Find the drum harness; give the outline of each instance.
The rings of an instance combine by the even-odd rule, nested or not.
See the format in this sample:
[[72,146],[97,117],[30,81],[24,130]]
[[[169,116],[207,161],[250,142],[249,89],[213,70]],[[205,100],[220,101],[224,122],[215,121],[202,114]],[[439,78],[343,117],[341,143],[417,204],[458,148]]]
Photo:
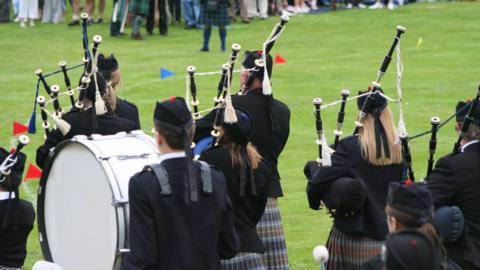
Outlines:
[[[151,169],[154,173],[160,185],[161,189],[161,195],[168,196],[172,194],[172,190],[171,186],[169,182],[168,174],[163,165],[161,164],[155,164],[149,165],[144,168],[147,170]],[[194,161],[200,164],[201,177],[202,185],[202,190],[205,195],[212,194],[212,179],[210,166],[206,162],[202,161]]]

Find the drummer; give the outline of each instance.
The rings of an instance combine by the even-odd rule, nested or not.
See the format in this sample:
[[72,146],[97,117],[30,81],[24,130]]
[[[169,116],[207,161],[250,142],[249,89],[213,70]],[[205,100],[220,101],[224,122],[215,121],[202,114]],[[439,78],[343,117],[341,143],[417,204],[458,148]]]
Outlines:
[[[96,89],[95,84],[98,84],[99,92],[104,100],[106,95],[107,84],[100,72],[96,74],[96,82],[94,76],[91,77],[91,81],[87,88],[84,103],[86,109],[82,111],[72,111],[64,115],[63,118],[71,127],[67,134],[62,134],[59,129],[55,129],[49,133],[44,144],[37,149],[36,161],[38,166],[43,168],[47,159],[49,151],[61,142],[65,140],[70,139],[77,135],[86,135],[88,136],[92,134],[109,135],[124,131],[129,132],[136,129],[137,125],[133,122],[126,119],[106,114],[96,116],[92,115],[95,98]],[[98,126],[97,130],[94,130],[93,117],[96,117]]]
[[[16,163],[10,169],[10,175],[4,176],[0,173],[0,269],[16,270],[20,270],[24,263],[27,253],[26,247],[28,235],[34,227],[35,213],[34,208],[30,202],[19,198],[18,187],[20,185],[26,159],[25,153],[18,153]],[[7,160],[12,156],[4,149],[0,147],[0,172],[7,164]]]
[[130,179],[129,186],[130,225],[129,232],[130,253],[124,258],[122,270],[146,269],[167,270],[177,269],[188,270],[205,270],[220,269],[220,259],[229,259],[236,255],[240,244],[234,225],[234,218],[232,205],[228,196],[225,178],[221,172],[204,162],[193,162],[190,146],[193,134],[193,120],[184,98],[173,97],[156,105],[154,116],[155,138],[161,153],[159,164],[148,166]]

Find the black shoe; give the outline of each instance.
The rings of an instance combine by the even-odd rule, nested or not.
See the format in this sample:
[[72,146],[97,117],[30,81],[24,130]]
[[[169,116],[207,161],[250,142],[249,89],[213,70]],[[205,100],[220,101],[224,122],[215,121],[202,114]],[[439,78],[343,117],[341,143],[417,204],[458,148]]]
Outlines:
[[104,18],[99,18],[95,20],[94,19],[93,23],[98,24],[100,24],[104,22],[103,19]]
[[152,36],[153,36],[153,32],[151,31],[147,31],[147,35]]
[[80,21],[78,20],[72,20],[69,24],[68,22],[68,26],[73,26],[81,24],[80,23]]
[[200,51],[203,52],[209,52],[209,49],[204,47],[202,47]]
[[168,32],[160,32],[160,36],[168,36]]

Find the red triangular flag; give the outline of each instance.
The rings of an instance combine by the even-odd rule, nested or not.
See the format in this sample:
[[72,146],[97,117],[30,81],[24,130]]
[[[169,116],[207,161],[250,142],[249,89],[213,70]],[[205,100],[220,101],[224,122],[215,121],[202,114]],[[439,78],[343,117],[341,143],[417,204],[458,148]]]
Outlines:
[[29,179],[34,179],[41,178],[42,174],[42,172],[39,168],[34,165],[30,163],[28,169],[28,170],[24,179],[24,183],[25,182]]
[[14,121],[13,124],[13,136],[15,136],[17,135],[28,131],[28,126],[22,124],[18,122]]
[[275,57],[275,63],[278,64],[285,64],[287,62],[286,59],[285,59],[277,53]]

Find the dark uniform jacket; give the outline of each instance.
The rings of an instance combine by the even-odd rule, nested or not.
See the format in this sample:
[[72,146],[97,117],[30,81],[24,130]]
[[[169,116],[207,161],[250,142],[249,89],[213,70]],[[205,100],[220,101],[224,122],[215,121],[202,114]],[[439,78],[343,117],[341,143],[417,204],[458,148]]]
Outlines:
[[217,170],[211,167],[213,190],[212,194],[208,195],[202,194],[199,165],[195,164],[199,194],[198,202],[185,203],[184,196],[184,179],[187,168],[185,158],[166,159],[162,163],[169,177],[173,194],[167,196],[161,195],[161,188],[155,175],[152,170],[145,170],[133,176],[129,182],[130,226],[129,230],[130,252],[125,258],[122,270],[213,270],[220,269],[220,259],[230,258],[236,255],[240,244],[234,227],[233,210],[228,196],[224,175]]
[[[254,133],[250,141],[257,147],[259,152],[267,163],[273,168],[273,173],[275,177],[274,181],[271,185],[269,193],[269,197],[280,197],[284,195],[280,184],[280,176],[278,172],[278,159],[289,137],[290,117],[290,110],[285,104],[278,100],[274,99],[270,96],[263,95],[261,89],[257,89],[249,92],[245,95],[238,95],[232,96],[232,100],[234,107],[241,109],[247,112],[252,116],[254,123]],[[211,129],[212,129],[216,111],[214,111],[197,122],[196,140],[209,136]]]
[[[9,211],[7,218],[8,220],[6,228],[1,229],[3,220],[0,220],[0,266],[5,266],[15,268],[19,268],[23,266],[27,253],[26,247],[28,236],[34,225],[35,215],[34,209],[31,203],[21,199],[18,200],[18,208],[14,205],[16,200],[14,199],[7,200],[0,200],[0,217],[4,217],[3,216],[8,204],[10,204],[10,210],[17,210],[16,212],[12,211]],[[15,219],[18,222],[15,225]],[[14,218],[17,214],[17,219]]]
[[136,124],[135,129],[141,129],[139,115],[138,109],[136,105],[126,100],[117,98],[117,102],[116,107],[114,112],[116,116],[129,120],[135,123]]
[[219,147],[205,151],[199,159],[203,160],[219,169],[225,175],[229,196],[232,202],[235,216],[235,226],[241,242],[240,252],[264,253],[264,246],[256,231],[256,226],[263,214],[267,203],[269,187],[272,180],[271,169],[262,162],[259,163],[259,167],[253,171],[254,175],[255,189],[257,195],[252,194],[251,176],[247,172],[245,191],[243,196],[240,195],[240,165],[233,166],[231,156],[229,150],[223,147]]
[[402,172],[403,168],[402,164],[398,164],[385,166],[375,166],[370,164],[364,160],[361,154],[361,147],[357,136],[350,136],[340,141],[335,151],[331,158],[332,162],[332,167],[322,167],[318,171],[309,181],[307,187],[307,192],[309,204],[312,209],[319,209],[320,201],[323,197],[326,190],[332,182],[341,177],[361,178],[365,183],[367,195],[363,208],[358,211],[352,216],[347,217],[339,215],[335,217],[334,224],[337,229],[344,233],[349,234],[358,233],[372,239],[379,240],[385,240],[388,231],[384,209],[385,208],[389,184],[392,182],[398,182],[402,180]]
[[[366,262],[361,266],[360,270],[384,270],[382,261],[381,256],[382,255],[377,255],[370,260]],[[447,270],[462,270],[462,268],[450,260],[447,259]]]
[[[38,166],[42,168],[48,156],[50,149],[66,139],[70,139],[77,135],[84,135],[88,136],[94,133],[92,121],[92,116],[91,109],[83,112],[73,111],[64,115],[63,119],[71,125],[71,130],[64,136],[58,129],[52,130],[46,139],[44,144],[37,149],[36,162]],[[129,132],[136,129],[136,124],[126,119],[105,114],[107,115],[103,115],[97,116],[98,129],[95,133],[103,135],[112,135],[122,131]]]
[[476,267],[480,267],[480,143],[475,143],[466,147],[463,152],[457,151],[439,159],[430,175],[426,179],[429,188],[433,196],[435,207],[445,206],[446,205],[451,206],[455,205],[461,209],[463,213],[465,221],[465,226],[463,236],[455,243],[447,243],[446,245],[448,256],[457,262],[465,260],[474,263]]

